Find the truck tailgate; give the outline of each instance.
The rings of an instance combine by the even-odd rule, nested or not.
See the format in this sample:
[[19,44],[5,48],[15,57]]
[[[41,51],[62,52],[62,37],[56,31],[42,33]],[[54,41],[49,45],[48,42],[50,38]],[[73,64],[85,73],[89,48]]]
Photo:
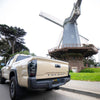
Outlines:
[[38,59],[37,62],[37,68],[36,79],[43,79],[56,78],[68,76],[69,67],[67,62],[60,61],[56,60],[48,59]]

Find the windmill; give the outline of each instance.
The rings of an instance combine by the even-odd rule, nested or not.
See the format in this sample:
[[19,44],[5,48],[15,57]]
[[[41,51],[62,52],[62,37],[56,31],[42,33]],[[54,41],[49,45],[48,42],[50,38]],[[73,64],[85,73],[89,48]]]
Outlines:
[[98,51],[96,47],[92,44],[83,44],[82,46],[80,39],[80,37],[84,38],[85,40],[89,40],[88,39],[81,35],[80,36],[78,31],[77,24],[77,20],[81,13],[81,10],[80,9],[82,0],[77,0],[76,4],[75,2],[74,5],[74,6],[71,13],[69,17],[64,20],[64,22],[63,22],[56,18],[50,15],[43,12],[40,12],[39,16],[40,16],[58,25],[63,28],[63,34],[60,41],[58,46],[55,48],[49,50],[49,55],[54,58],[56,59],[65,60],[63,61],[68,61],[72,69],[73,65],[74,66],[78,67],[78,71],[80,71],[83,66],[83,58],[85,57],[92,56],[92,55],[97,53]]
[[77,44],[77,46],[80,46],[81,43],[80,42],[79,33],[78,32],[76,20],[77,20],[80,14],[80,10],[81,2],[83,0],[79,0],[75,3],[77,4],[74,4],[74,7],[71,13],[70,17],[66,18],[64,22],[62,22],[56,18],[47,14],[43,12],[42,11],[39,15],[44,18],[62,27],[63,27],[63,37],[61,39],[59,46],[61,45],[64,46],[67,44],[69,44],[71,47],[71,44]]

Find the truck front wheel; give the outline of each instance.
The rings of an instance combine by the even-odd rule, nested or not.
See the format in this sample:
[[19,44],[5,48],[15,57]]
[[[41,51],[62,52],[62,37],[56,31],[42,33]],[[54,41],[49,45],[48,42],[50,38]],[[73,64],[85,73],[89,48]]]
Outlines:
[[21,91],[20,92],[20,88],[15,77],[12,77],[10,81],[10,88],[9,86],[11,100],[17,100]]

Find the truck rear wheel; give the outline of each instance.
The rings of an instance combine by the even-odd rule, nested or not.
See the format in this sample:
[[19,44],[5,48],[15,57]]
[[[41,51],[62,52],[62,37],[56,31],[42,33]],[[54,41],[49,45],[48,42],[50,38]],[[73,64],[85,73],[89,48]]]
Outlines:
[[0,70],[0,84],[4,84],[5,82],[5,78],[2,77],[2,72]]
[[60,87],[58,86],[54,88],[54,89],[58,90]]
[[10,88],[9,86],[11,100],[17,100],[21,91],[19,90],[21,90],[19,86],[15,77],[12,77],[10,83]]
[[47,88],[46,91],[52,91],[54,89],[52,88]]

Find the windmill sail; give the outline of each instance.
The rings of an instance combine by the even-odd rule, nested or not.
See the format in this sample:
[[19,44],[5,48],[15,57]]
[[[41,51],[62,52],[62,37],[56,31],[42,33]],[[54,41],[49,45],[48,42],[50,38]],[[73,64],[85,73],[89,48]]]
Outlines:
[[63,21],[60,20],[50,15],[43,12],[40,12],[39,16],[43,17],[44,18],[62,27],[63,27]]
[[81,35],[79,35],[81,44],[88,44],[89,40],[85,37]]

